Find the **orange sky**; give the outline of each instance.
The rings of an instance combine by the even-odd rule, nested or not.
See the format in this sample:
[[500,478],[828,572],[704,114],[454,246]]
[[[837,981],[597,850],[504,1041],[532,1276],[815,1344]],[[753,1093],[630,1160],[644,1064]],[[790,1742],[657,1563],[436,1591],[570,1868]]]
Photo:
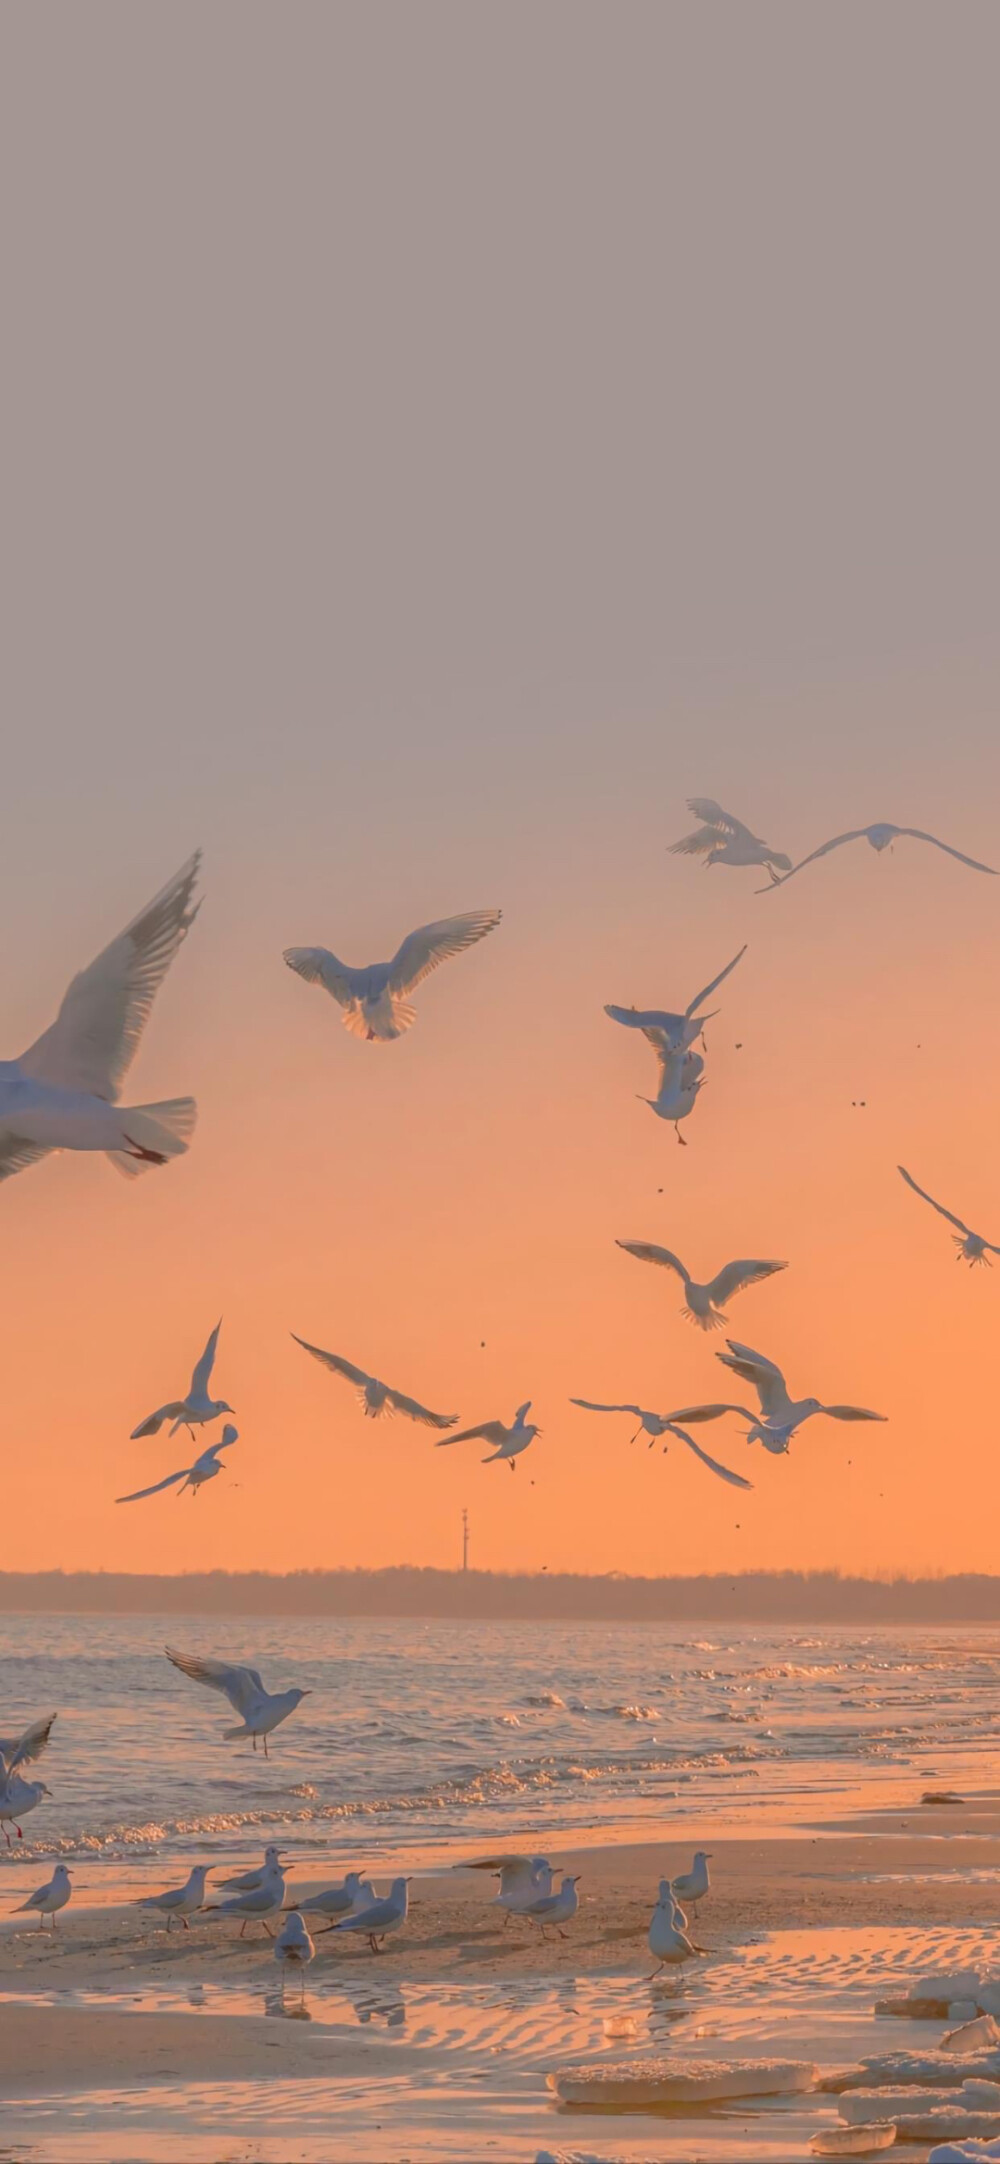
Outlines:
[[[689,793],[713,793],[795,856],[844,827],[883,817],[927,826],[987,861],[1000,857],[995,533],[997,324],[989,220],[995,189],[988,13],[905,6],[859,18],[790,8],[464,11],[430,3],[416,14],[219,7],[202,26],[194,70],[183,18],[102,8],[60,18],[59,70],[34,13],[13,25],[23,95],[10,146],[25,186],[11,288],[5,897],[4,1053],[17,1054],[49,1019],[67,980],[201,842],[207,903],[159,998],[128,1088],[133,1101],[192,1091],[201,1121],[187,1160],[129,1186],[98,1160],[55,1159],[3,1187],[5,1565],[158,1569],[456,1561],[466,1502],[479,1565],[645,1571],[838,1564],[849,1570],[993,1568],[999,1485],[992,1359],[1000,1275],[955,1269],[947,1228],[901,1187],[896,1161],[1000,1240],[995,1098],[1000,887],[929,851],[843,851],[776,896],[754,897],[755,876],[671,859]],[[881,1408],[885,1429],[807,1425],[787,1460],[766,1459],[720,1423],[704,1440],[757,1483],[737,1496],[684,1457],[627,1449],[628,1425],[570,1408],[570,1393],[670,1405],[724,1393],[711,1344],[679,1317],[680,1287],[619,1254],[615,1237],[663,1239],[705,1277],[736,1253],[788,1257],[788,1273],[733,1305],[735,1333],[782,1363],[794,1390]],[[412,923],[499,904],[502,929],[420,989],[415,1030],[389,1049],[360,1046],[280,961],[285,944],[326,942],[354,961],[386,955]],[[112,1497],[181,1463],[175,1444],[127,1440],[138,1418],[178,1388],[221,1311],[218,1380],[242,1431],[229,1474],[202,1495],[115,1509]],[[709,1034],[708,1083],[682,1149],[641,1104],[652,1056],[603,1018],[605,1000],[681,1005],[749,939]],[[514,1478],[399,1421],[375,1425],[289,1340],[292,1329],[470,1422],[532,1399],[544,1432]]]

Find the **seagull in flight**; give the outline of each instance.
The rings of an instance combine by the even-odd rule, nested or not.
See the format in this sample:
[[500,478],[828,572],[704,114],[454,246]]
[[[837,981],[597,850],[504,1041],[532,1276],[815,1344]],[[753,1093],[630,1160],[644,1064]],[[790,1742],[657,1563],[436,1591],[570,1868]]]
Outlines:
[[757,1414],[740,1404],[724,1403],[684,1408],[674,1416],[683,1424],[712,1420],[730,1411],[750,1422],[746,1441],[758,1441],[773,1454],[787,1453],[792,1436],[805,1421],[818,1414],[845,1422],[883,1422],[887,1416],[851,1405],[825,1404],[812,1396],[792,1401],[782,1371],[771,1360],[736,1341],[727,1338],[728,1352],[715,1354],[719,1361],[752,1387],[760,1401]]
[[187,1426],[193,1442],[195,1427],[209,1423],[224,1412],[232,1413],[233,1409],[225,1400],[213,1400],[208,1393],[208,1386],[215,1360],[221,1323],[221,1318],[211,1334],[193,1371],[188,1391],[183,1399],[169,1402],[150,1415],[132,1431],[131,1440],[155,1435],[166,1420],[172,1421],[171,1436],[182,1426]]
[[614,1413],[627,1412],[640,1422],[630,1441],[634,1443],[642,1432],[650,1438],[649,1448],[665,1434],[670,1434],[684,1443],[708,1469],[725,1482],[743,1489],[751,1489],[752,1483],[715,1460],[699,1446],[672,1417],[658,1414],[633,1403],[605,1404],[571,1397],[570,1402],[585,1409]]
[[19,1736],[0,1738],[0,1822],[7,1845],[11,1845],[6,1823],[13,1823],[19,1839],[23,1837],[20,1822],[51,1791],[43,1781],[25,1781],[16,1769],[37,1760],[48,1744],[56,1715],[53,1713],[30,1724]]
[[1000,1255],[1000,1248],[966,1226],[963,1221],[938,1202],[931,1195],[921,1188],[905,1168],[897,1166],[901,1176],[911,1189],[956,1228],[955,1243],[958,1250],[956,1261],[966,1260],[970,1265],[983,1264],[991,1268],[990,1255]]
[[54,1022],[18,1060],[0,1062],[0,1181],[12,1176],[55,1150],[103,1151],[118,1171],[131,1178],[186,1151],[197,1118],[195,1101],[188,1097],[127,1107],[118,1104],[125,1075],[137,1049],[157,991],[198,910],[192,900],[201,858],[197,852],[173,879],[102,953],[72,980]]
[[[995,869],[961,852],[928,832],[910,827],[900,827],[887,822],[879,822],[868,826],[846,832],[830,840],[779,876],[769,866],[770,887],[783,884],[809,863],[825,856],[838,847],[856,840],[865,839],[876,852],[881,853],[899,838],[912,838],[935,846],[968,867],[995,877]],[[769,892],[769,886],[756,891]]]
[[768,865],[788,873],[792,867],[792,858],[773,849],[712,799],[697,798],[687,800],[687,807],[701,823],[698,829],[670,846],[671,854],[704,856],[706,869],[717,863],[735,866]]
[[116,1503],[126,1503],[153,1495],[179,1483],[177,1490],[178,1497],[189,1487],[195,1497],[202,1486],[225,1470],[218,1457],[218,1453],[232,1445],[238,1439],[238,1430],[233,1424],[227,1423],[219,1440],[204,1451],[191,1466],[180,1469],[154,1485],[116,1499]]
[[527,1422],[525,1417],[530,1409],[532,1401],[525,1401],[516,1411],[513,1422],[509,1427],[499,1420],[488,1421],[462,1431],[455,1435],[441,1436],[436,1447],[445,1447],[471,1439],[481,1439],[494,1446],[493,1454],[480,1461],[485,1464],[501,1461],[508,1462],[512,1473],[516,1470],[515,1460],[541,1431],[538,1426]]
[[660,1033],[653,1029],[643,1032],[657,1052],[660,1065],[660,1080],[656,1098],[648,1098],[637,1092],[639,1100],[649,1105],[658,1118],[674,1123],[677,1142],[686,1147],[686,1140],[680,1130],[680,1122],[689,1116],[695,1106],[699,1092],[704,1085],[704,1059],[700,1055],[690,1051],[682,1053],[670,1049]]
[[446,1416],[432,1411],[336,1354],[319,1348],[291,1333],[295,1342],[329,1369],[354,1384],[367,1417],[378,1418],[384,1413],[391,1415],[397,1412],[417,1422],[437,1428],[454,1426],[459,1416]]
[[166,1656],[173,1666],[193,1680],[225,1695],[241,1718],[241,1725],[223,1732],[223,1740],[241,1740],[250,1736],[256,1752],[258,1739],[262,1737],[265,1757],[269,1756],[267,1740],[269,1734],[295,1711],[309,1690],[296,1688],[273,1694],[267,1691],[257,1670],[246,1666],[230,1665],[214,1658],[185,1655],[166,1647]]
[[667,1010],[640,1010],[633,1006],[628,1008],[610,1004],[605,1006],[605,1013],[613,1020],[623,1026],[640,1030],[656,1043],[658,1049],[664,1048],[680,1053],[688,1050],[702,1032],[706,1021],[714,1017],[699,1012],[704,1003],[735,968],[747,950],[745,943],[735,957],[711,982],[696,995],[681,1015]]
[[728,1319],[722,1306],[746,1287],[760,1282],[788,1266],[784,1261],[738,1260],[728,1264],[711,1280],[703,1284],[694,1281],[677,1256],[665,1248],[653,1243],[618,1240],[615,1244],[637,1259],[674,1271],[683,1283],[686,1303],[682,1311],[691,1322],[705,1331],[724,1325]]
[[344,1026],[354,1035],[369,1041],[387,1042],[399,1038],[416,1018],[408,997],[439,964],[472,946],[498,926],[502,912],[494,909],[474,911],[424,926],[406,936],[392,961],[357,967],[342,962],[326,947],[290,948],[283,953],[286,964],[307,982],[320,984],[344,1010]]

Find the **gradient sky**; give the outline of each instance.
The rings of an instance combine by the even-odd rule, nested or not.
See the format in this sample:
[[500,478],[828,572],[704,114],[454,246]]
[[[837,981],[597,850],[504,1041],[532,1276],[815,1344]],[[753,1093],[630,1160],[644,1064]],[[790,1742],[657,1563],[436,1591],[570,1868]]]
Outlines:
[[[946,1227],[901,1186],[896,1161],[1000,1241],[997,1108],[1000,888],[929,850],[844,851],[766,899],[749,874],[671,858],[689,794],[714,794],[790,854],[878,817],[925,826],[1000,863],[996,245],[998,14],[988,0],[868,5],[465,4],[63,8],[37,0],[5,24],[4,781],[2,1052],[14,1056],[48,1023],[68,979],[201,843],[206,905],[158,1000],[126,1093],[134,1101],[193,1091],[201,1120],[188,1158],[131,1186],[99,1159],[58,1157],[3,1187],[5,1566],[165,1569],[457,1561],[464,1503],[480,1565],[654,1572],[766,1566],[995,1570],[1000,1457],[995,1361],[1000,1275],[956,1269]],[[809,1424],[784,1461],[747,1451],[732,1423],[704,1438],[757,1483],[737,1496],[681,1455],[628,1451],[628,1424],[575,1411],[570,1393],[661,1405],[725,1394],[712,1343],[680,1319],[680,1286],[619,1254],[615,1237],[662,1239],[705,1277],[735,1253],[788,1257],[788,1273],[733,1305],[734,1331],[784,1365],[794,1391],[880,1407],[885,1429]],[[327,943],[353,961],[383,957],[413,923],[496,904],[503,928],[420,989],[416,1028],[391,1049],[363,1047],[280,961],[285,944]],[[602,1015],[605,1000],[681,1006],[742,944],[684,1151],[640,1103],[653,1059]],[[179,1388],[220,1312],[218,1383],[240,1418],[231,1474],[202,1496],[116,1509],[111,1498],[182,1463],[175,1444],[127,1440],[138,1418]],[[350,1393],[291,1345],[293,1329],[471,1423],[533,1398],[544,1432],[514,1479],[402,1422],[365,1423]]]

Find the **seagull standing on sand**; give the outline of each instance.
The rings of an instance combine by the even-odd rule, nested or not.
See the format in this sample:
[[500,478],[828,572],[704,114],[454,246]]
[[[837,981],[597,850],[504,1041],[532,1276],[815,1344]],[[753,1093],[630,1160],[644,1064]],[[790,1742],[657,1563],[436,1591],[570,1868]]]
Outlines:
[[376,1898],[374,1890],[364,1875],[353,1871],[346,1874],[342,1882],[333,1885],[296,1904],[303,1914],[316,1914],[331,1918],[348,1914],[357,1914],[372,1905]]
[[209,1867],[199,1866],[193,1868],[185,1884],[178,1888],[170,1889],[161,1894],[142,1898],[138,1903],[139,1908],[165,1915],[167,1920],[167,1930],[171,1929],[175,1917],[179,1917],[184,1930],[189,1929],[188,1917],[205,1908],[206,1881]]
[[728,814],[714,799],[687,799],[687,807],[702,824],[698,829],[670,846],[670,853],[684,855],[704,855],[706,869],[717,863],[735,866],[772,865],[785,872],[791,871],[792,859],[785,854],[775,851],[732,815]]
[[508,1462],[513,1473],[516,1469],[515,1460],[541,1431],[538,1426],[527,1422],[525,1417],[530,1409],[532,1401],[524,1402],[516,1411],[513,1424],[509,1427],[498,1420],[488,1421],[462,1431],[458,1434],[439,1437],[437,1447],[445,1447],[471,1439],[481,1439],[494,1446],[493,1454],[480,1461],[485,1464],[501,1461]]
[[123,1108],[117,1100],[160,985],[198,910],[191,905],[200,859],[196,853],[177,875],[104,951],[71,981],[55,1021],[18,1060],[0,1062],[0,1180],[8,1178],[56,1149],[104,1152],[117,1170],[130,1178],[186,1151],[197,1118],[194,1100],[187,1097]]
[[257,1890],[270,1872],[280,1864],[279,1848],[274,1845],[268,1845],[265,1849],[263,1862],[261,1866],[243,1873],[218,1881],[219,1890],[241,1892]]
[[645,1409],[636,1404],[603,1404],[571,1397],[570,1402],[582,1408],[602,1412],[627,1412],[639,1420],[639,1426],[630,1440],[633,1444],[640,1433],[646,1433],[650,1439],[649,1448],[666,1433],[683,1442],[706,1467],[725,1482],[743,1489],[751,1489],[752,1483],[715,1460],[672,1418]]
[[711,1852],[697,1851],[694,1856],[691,1871],[680,1875],[671,1882],[671,1890],[676,1900],[692,1902],[696,1918],[699,1902],[706,1897],[710,1889],[710,1880],[708,1864],[711,1859]]
[[52,1793],[43,1781],[26,1781],[16,1769],[37,1759],[48,1744],[56,1714],[33,1721],[19,1736],[0,1738],[0,1823],[6,1844],[11,1845],[7,1824],[14,1824],[18,1839],[23,1838],[20,1820]]
[[958,1250],[956,1261],[966,1260],[970,1265],[983,1264],[991,1268],[989,1256],[1000,1253],[1000,1248],[968,1228],[960,1219],[921,1188],[902,1165],[897,1168],[901,1176],[911,1189],[956,1228],[955,1243]]
[[304,1996],[305,1978],[305,1968],[315,1959],[315,1947],[297,1907],[289,1911],[274,1944],[274,1958],[281,1971],[282,1994],[290,1969],[298,1972],[301,1991]]
[[531,1920],[539,1924],[543,1940],[549,1927],[557,1929],[560,1937],[566,1938],[567,1934],[562,1927],[576,1915],[579,1903],[576,1890],[580,1876],[563,1876],[559,1892],[541,1895],[521,1911]]
[[499,1872],[499,1889],[494,1903],[505,1911],[504,1928],[508,1925],[512,1916],[527,1914],[536,1900],[548,1897],[552,1889],[552,1869],[546,1858],[536,1857],[502,1865]]
[[273,1694],[267,1691],[257,1670],[244,1666],[230,1665],[210,1657],[187,1656],[168,1648],[164,1650],[172,1664],[191,1679],[224,1694],[241,1717],[241,1725],[223,1732],[223,1740],[241,1740],[250,1736],[255,1751],[259,1737],[263,1739],[264,1755],[269,1756],[267,1740],[270,1733],[295,1711],[309,1690],[296,1688]]
[[285,963],[307,982],[320,984],[344,1010],[344,1026],[353,1034],[369,1041],[387,1042],[399,1038],[416,1018],[407,996],[441,963],[478,942],[501,923],[500,910],[476,911],[426,925],[406,936],[392,961],[357,967],[345,964],[324,947],[285,949]]
[[70,1900],[72,1891],[69,1870],[61,1863],[56,1866],[52,1879],[34,1892],[17,1908],[16,1913],[32,1910],[38,1911],[39,1928],[44,1928],[45,1915],[51,1916],[54,1932],[56,1915]]
[[225,1400],[212,1400],[207,1391],[216,1355],[221,1323],[221,1318],[211,1334],[193,1371],[188,1391],[184,1398],[167,1403],[149,1416],[132,1431],[131,1440],[155,1435],[166,1420],[172,1421],[171,1436],[182,1426],[187,1426],[193,1441],[195,1427],[211,1422],[224,1412],[232,1413],[233,1409]]
[[[648,1949],[661,1968],[665,1966],[679,1966],[705,1952],[688,1937],[684,1927],[685,1920],[677,1905],[668,1880],[660,1880],[659,1899],[653,1911],[648,1934]],[[659,1972],[654,1969],[652,1977]]]
[[772,1361],[736,1341],[728,1340],[729,1352],[716,1354],[716,1358],[754,1388],[760,1402],[757,1415],[744,1406],[730,1402],[682,1408],[675,1417],[684,1424],[711,1420],[731,1412],[749,1421],[748,1442],[760,1441],[773,1455],[786,1453],[793,1434],[806,1420],[818,1414],[843,1422],[882,1422],[888,1417],[853,1405],[825,1404],[811,1396],[795,1402],[790,1398],[782,1371]]
[[698,1283],[693,1280],[678,1257],[666,1248],[649,1242],[618,1240],[616,1244],[636,1259],[672,1270],[683,1282],[686,1303],[682,1311],[689,1320],[704,1330],[722,1327],[728,1320],[722,1306],[748,1286],[758,1283],[787,1267],[784,1261],[738,1260],[725,1265],[708,1283]]
[[397,1412],[417,1422],[437,1428],[446,1428],[455,1424],[458,1416],[447,1416],[431,1411],[418,1402],[387,1385],[337,1354],[325,1351],[291,1333],[295,1342],[327,1368],[355,1385],[359,1401],[364,1407],[366,1417],[378,1418],[384,1413],[391,1415]]
[[116,1503],[125,1503],[151,1496],[179,1483],[178,1496],[189,1486],[195,1496],[204,1484],[225,1470],[218,1458],[218,1453],[232,1445],[238,1438],[238,1431],[234,1425],[227,1424],[219,1441],[213,1444],[200,1455],[191,1466],[178,1470],[152,1486],[116,1499]]
[[274,1863],[265,1871],[257,1888],[233,1896],[221,1903],[215,1903],[205,1912],[212,1916],[222,1915],[241,1916],[242,1922],[239,1937],[244,1938],[248,1922],[258,1920],[269,1938],[273,1936],[268,1927],[267,1918],[281,1911],[284,1902],[285,1888],[284,1866]]
[[[956,849],[924,830],[897,826],[887,822],[878,822],[865,827],[845,832],[819,847],[779,876],[770,870],[771,887],[782,885],[807,865],[825,856],[838,847],[856,840],[865,839],[877,853],[882,853],[899,838],[912,838],[935,846],[968,867],[992,876],[997,876],[994,869]],[[756,891],[767,892],[772,888],[766,887]]]
[[386,1936],[401,1927],[406,1921],[408,1910],[408,1878],[400,1876],[392,1881],[389,1896],[375,1900],[342,1921],[328,1926],[328,1930],[338,1934],[357,1929],[367,1936],[373,1953],[379,1953]]
[[705,1001],[733,971],[747,950],[745,943],[735,957],[691,1002],[682,1014],[666,1010],[643,1010],[606,1004],[604,1011],[614,1021],[625,1027],[641,1030],[645,1035],[655,1031],[655,1041],[662,1040],[663,1047],[674,1052],[684,1052],[691,1047],[713,1015],[702,1015],[699,1011]]

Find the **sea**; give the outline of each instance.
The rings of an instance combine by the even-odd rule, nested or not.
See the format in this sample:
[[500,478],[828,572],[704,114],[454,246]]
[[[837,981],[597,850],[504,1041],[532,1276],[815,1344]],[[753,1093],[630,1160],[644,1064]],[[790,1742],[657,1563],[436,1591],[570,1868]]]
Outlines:
[[[786,1814],[834,1818],[844,1793],[919,1798],[924,1785],[991,1775],[1000,1718],[1000,1631],[992,1627],[757,1628],[636,1624],[124,1616],[0,1615],[0,1736],[56,1709],[52,1742],[35,1769],[53,1791],[22,1822],[24,1839],[0,1844],[0,1866],[33,1858],[86,1858],[92,1887],[127,1862],[239,1858],[277,1840],[288,1855],[377,1869],[380,1859],[566,1842],[691,1837],[714,1824],[770,1828]],[[270,1689],[299,1685],[312,1693],[270,1740],[270,1756],[222,1738],[236,1718],[224,1697],[185,1679],[165,1659],[165,1645],[259,1667]]]

